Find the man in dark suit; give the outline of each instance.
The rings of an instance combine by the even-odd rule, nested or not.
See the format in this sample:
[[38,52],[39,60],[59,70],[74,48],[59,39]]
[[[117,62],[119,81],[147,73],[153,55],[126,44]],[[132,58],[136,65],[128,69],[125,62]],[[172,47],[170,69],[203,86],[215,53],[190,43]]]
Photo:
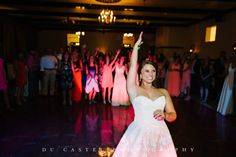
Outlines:
[[200,58],[199,60],[198,55],[199,54],[195,53],[193,55],[191,67],[192,67],[191,72],[191,94],[195,94],[195,95],[199,96],[200,86]]
[[220,94],[222,90],[223,85],[225,77],[227,74],[226,61],[227,63],[226,57],[226,53],[225,51],[221,51],[220,54],[219,58],[216,59],[214,66],[215,70],[215,75],[214,73],[215,79],[215,95],[217,99],[218,100],[220,96]]

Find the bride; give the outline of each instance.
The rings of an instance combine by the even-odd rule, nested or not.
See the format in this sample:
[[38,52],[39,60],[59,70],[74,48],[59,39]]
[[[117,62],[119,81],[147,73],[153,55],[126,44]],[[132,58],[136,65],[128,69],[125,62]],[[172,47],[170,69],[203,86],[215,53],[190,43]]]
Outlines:
[[232,68],[232,63],[230,63],[228,70],[228,74],[225,79],[221,93],[219,102],[218,103],[217,111],[223,115],[231,114],[233,111],[233,92],[234,76],[235,68]]
[[131,59],[130,67],[127,79],[127,90],[135,112],[135,117],[133,122],[131,123],[121,139],[112,157],[176,157],[176,151],[169,131],[165,122],[165,121],[172,122],[176,120],[177,115],[174,106],[170,97],[168,93],[165,89],[156,88],[153,83],[156,79],[156,69],[154,63],[149,61],[145,61],[141,66],[141,72],[140,76],[141,80],[141,85],[137,87],[136,81],[138,53],[139,46],[142,44],[142,32],[141,32],[137,41],[134,46],[132,54]]

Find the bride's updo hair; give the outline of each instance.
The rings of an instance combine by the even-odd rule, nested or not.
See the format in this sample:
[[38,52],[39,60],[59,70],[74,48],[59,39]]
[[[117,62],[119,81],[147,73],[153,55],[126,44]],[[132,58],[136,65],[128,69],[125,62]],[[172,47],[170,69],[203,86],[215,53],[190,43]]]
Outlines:
[[[155,68],[156,72],[156,74],[158,73],[158,69],[156,64],[153,62],[148,60],[144,60],[141,65],[139,69],[139,74],[141,74],[141,71],[145,65],[149,64],[153,66]],[[156,75],[155,79],[152,83],[152,84],[154,87],[158,87],[157,75]],[[141,80],[140,78],[140,82],[141,84]]]

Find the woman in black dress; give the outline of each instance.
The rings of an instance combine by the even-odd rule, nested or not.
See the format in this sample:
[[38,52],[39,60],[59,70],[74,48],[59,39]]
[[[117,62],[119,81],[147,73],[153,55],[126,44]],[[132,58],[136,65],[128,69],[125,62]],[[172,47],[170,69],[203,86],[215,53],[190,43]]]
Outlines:
[[69,98],[69,104],[72,105],[72,101],[71,97],[72,91],[73,81],[73,77],[71,65],[71,59],[70,55],[67,51],[63,53],[61,64],[60,70],[61,74],[61,78],[60,85],[61,83],[61,88],[63,91],[63,105],[67,104],[66,103],[66,96],[68,92]]

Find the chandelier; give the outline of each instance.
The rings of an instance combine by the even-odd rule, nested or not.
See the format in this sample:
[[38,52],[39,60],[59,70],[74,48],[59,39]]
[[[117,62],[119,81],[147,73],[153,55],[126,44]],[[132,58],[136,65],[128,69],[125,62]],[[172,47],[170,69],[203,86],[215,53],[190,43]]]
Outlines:
[[120,0],[97,0],[95,1],[106,3],[114,3],[122,1]]
[[114,23],[116,19],[117,18],[113,15],[113,11],[108,9],[103,9],[100,13],[100,15],[98,17],[99,22],[107,24]]

